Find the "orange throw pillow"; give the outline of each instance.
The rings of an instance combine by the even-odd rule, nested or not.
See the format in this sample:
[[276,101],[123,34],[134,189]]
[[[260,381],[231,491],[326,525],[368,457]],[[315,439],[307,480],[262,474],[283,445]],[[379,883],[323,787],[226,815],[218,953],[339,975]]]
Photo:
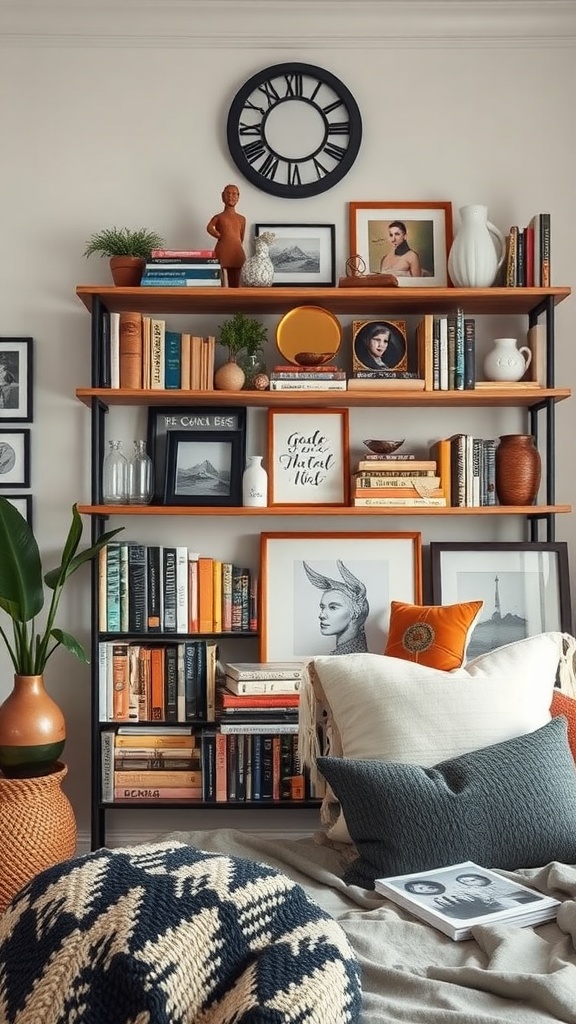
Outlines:
[[553,717],[564,715],[568,723],[568,742],[573,756],[576,762],[576,700],[557,690],[555,690],[553,695],[550,712]]
[[483,600],[451,605],[420,606],[392,600],[391,605],[389,633],[384,654],[418,663],[425,666],[446,671],[458,668],[463,664],[470,636],[483,607]]

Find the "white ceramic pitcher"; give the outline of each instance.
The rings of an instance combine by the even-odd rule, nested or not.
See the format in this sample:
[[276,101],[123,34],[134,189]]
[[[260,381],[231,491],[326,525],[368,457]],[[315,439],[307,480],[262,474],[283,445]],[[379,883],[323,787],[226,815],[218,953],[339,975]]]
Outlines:
[[517,347],[516,338],[496,338],[493,347],[486,357],[483,364],[484,374],[488,381],[516,382],[521,379],[530,365],[532,358],[532,351],[526,346]]
[[490,287],[494,282],[498,271],[504,260],[506,245],[503,235],[487,218],[487,206],[475,204],[460,208],[461,225],[455,236],[448,258],[448,271],[453,284],[458,287]]

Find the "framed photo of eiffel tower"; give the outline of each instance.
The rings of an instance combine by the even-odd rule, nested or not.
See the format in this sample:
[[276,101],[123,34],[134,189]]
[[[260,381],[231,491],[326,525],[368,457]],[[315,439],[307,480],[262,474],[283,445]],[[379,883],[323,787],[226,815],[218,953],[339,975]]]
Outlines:
[[503,645],[550,630],[572,633],[568,556],[567,543],[524,543],[488,542],[472,544],[431,542],[430,552],[432,603],[442,605],[457,604],[473,600],[483,600],[484,606],[470,638],[467,650],[467,661]]

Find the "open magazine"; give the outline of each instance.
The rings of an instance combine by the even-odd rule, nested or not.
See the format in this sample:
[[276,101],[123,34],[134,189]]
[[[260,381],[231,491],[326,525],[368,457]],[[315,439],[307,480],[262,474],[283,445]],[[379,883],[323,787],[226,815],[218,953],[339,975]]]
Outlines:
[[533,926],[555,919],[559,901],[539,893],[469,861],[432,870],[376,879],[375,884],[376,890],[412,914],[440,930],[455,941],[471,938],[471,930],[475,925],[502,922],[523,927]]

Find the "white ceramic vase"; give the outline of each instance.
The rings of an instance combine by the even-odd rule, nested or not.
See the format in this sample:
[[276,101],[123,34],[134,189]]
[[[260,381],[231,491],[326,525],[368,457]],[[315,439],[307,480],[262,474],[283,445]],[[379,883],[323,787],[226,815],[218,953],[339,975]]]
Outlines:
[[507,382],[515,382],[521,379],[530,365],[532,358],[532,351],[526,346],[517,347],[516,338],[498,338],[494,340],[493,347],[484,359],[483,368],[485,377],[487,381]]
[[460,211],[461,224],[455,236],[448,258],[448,271],[453,284],[458,287],[475,287],[482,288],[489,287],[494,283],[498,271],[504,260],[506,245],[502,233],[487,218],[487,206],[475,204],[462,207]]
[[243,474],[242,484],[243,506],[248,507],[267,507],[268,476],[266,471],[262,464],[262,456],[257,455],[248,457],[246,467]]

